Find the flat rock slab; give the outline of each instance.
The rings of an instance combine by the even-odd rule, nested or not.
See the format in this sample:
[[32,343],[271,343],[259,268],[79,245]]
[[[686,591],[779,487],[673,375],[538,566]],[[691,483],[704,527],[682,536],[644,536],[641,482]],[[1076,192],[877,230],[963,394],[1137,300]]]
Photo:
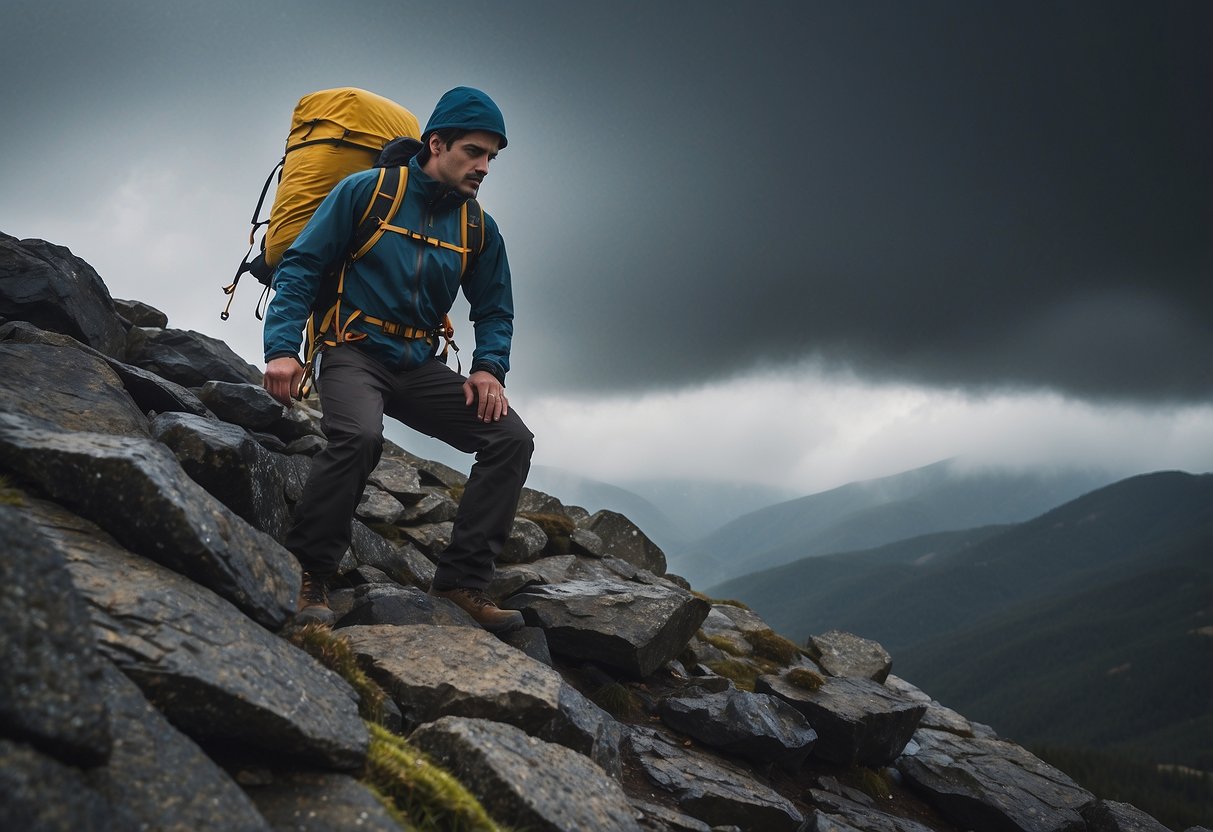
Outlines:
[[617,775],[621,769],[620,758],[621,726],[609,715],[565,682],[560,674],[479,628],[414,625],[378,625],[341,628],[359,659],[399,706],[406,726],[412,728],[448,715],[491,719],[512,724],[544,740],[560,743],[595,760],[604,770]]
[[682,590],[617,580],[575,580],[556,584],[529,587],[506,601],[504,606],[522,611],[527,624],[545,629],[552,653],[609,667],[637,677],[648,676],[677,656],[695,634],[711,607],[708,603]]
[[736,825],[742,828],[775,832],[795,832],[804,819],[799,810],[787,799],[740,767],[690,748],[675,744],[650,729],[632,728],[626,743],[628,754],[655,785],[674,795],[682,811],[712,826]]
[[71,347],[6,342],[0,342],[0,408],[3,412],[23,415],[32,426],[63,431],[86,431],[119,435],[145,437],[149,435],[146,417],[135,404],[120,379],[103,359]]
[[125,548],[165,565],[223,596],[263,626],[276,630],[292,615],[299,584],[299,565],[293,556],[267,535],[255,529],[191,480],[166,446],[150,439],[91,433],[61,433],[34,427],[18,416],[0,413],[0,464],[35,483],[50,497],[110,532]]
[[0,653],[5,664],[0,676],[0,733],[26,741],[63,761],[83,765],[98,765],[110,756],[112,744],[105,699],[97,689],[105,668],[96,653],[87,604],[75,591],[64,557],[16,507],[0,505],[0,618]]
[[641,832],[636,813],[620,787],[589,759],[567,748],[532,737],[517,727],[483,719],[446,717],[416,729],[409,737],[411,743],[456,775],[496,821],[511,827],[539,832]]
[[945,817],[964,828],[999,830],[1014,832],[1083,832],[1088,827],[1080,812],[1095,800],[1093,796],[1060,771],[1048,765],[1016,744],[996,739],[959,737],[946,732],[924,729],[915,734],[914,743],[895,765],[908,782]]
[[661,718],[668,726],[722,752],[760,763],[774,762],[791,771],[798,769],[810,753],[818,737],[805,716],[789,704],[774,696],[732,689],[723,692],[696,696],[668,697],[660,705]]
[[249,787],[248,792],[260,812],[276,832],[335,832],[348,829],[360,832],[405,832],[392,818],[382,804],[367,788],[354,778],[343,774],[316,772],[299,772],[275,775],[270,783]]
[[819,738],[812,755],[825,761],[844,765],[883,766],[897,758],[911,738],[927,708],[926,704],[907,700],[881,685],[868,679],[830,678],[815,692],[792,685],[784,676],[766,675],[758,678],[755,691],[777,695],[804,714],[817,732]]
[[931,828],[913,820],[881,812],[876,806],[872,798],[861,792],[854,795],[854,800],[837,794],[810,788],[809,793],[816,811],[813,829],[823,830],[856,830],[860,832],[934,832]]
[[184,832],[214,828],[232,832],[271,832],[268,824],[242,789],[191,740],[171,725],[146,699],[136,685],[110,664],[100,688],[108,703],[115,736],[120,738],[108,763],[87,773],[87,781],[113,805],[124,807],[138,822],[130,828]]
[[67,560],[76,589],[88,600],[98,648],[114,662],[173,723],[199,742],[220,741],[258,750],[298,755],[298,762],[324,768],[355,768],[363,762],[369,738],[358,712],[356,695],[345,681],[300,650],[252,622],[220,597],[165,568],[126,551],[95,526],[51,504],[34,503],[23,510]]

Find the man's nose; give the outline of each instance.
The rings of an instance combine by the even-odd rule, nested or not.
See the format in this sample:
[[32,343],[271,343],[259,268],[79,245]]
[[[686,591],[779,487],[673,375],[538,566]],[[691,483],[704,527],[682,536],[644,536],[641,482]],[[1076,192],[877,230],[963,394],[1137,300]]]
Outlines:
[[477,161],[475,167],[475,171],[482,176],[486,176],[489,171],[489,167],[490,161],[486,158],[482,158]]

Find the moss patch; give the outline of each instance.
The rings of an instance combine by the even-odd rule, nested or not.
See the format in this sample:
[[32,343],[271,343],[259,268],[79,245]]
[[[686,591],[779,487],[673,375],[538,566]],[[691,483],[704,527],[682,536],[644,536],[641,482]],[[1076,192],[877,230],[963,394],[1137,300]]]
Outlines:
[[825,678],[816,672],[805,668],[792,668],[786,675],[787,681],[796,687],[810,691],[818,691],[825,683]]
[[729,655],[736,657],[741,657],[746,655],[745,651],[741,650],[732,640],[720,635],[701,635],[702,640],[721,651]]
[[858,780],[860,789],[873,798],[887,800],[893,798],[892,787],[889,779],[884,773],[868,768],[860,768]]
[[692,595],[713,605],[724,605],[738,608],[749,611],[750,607],[744,603],[738,600],[728,599],[714,599],[701,592],[695,590],[691,590]]
[[756,655],[775,662],[786,667],[804,652],[793,642],[769,629],[765,629],[743,634],[754,648]]
[[548,539],[544,552],[549,555],[559,555],[568,554],[571,550],[571,543],[570,536],[576,529],[575,523],[568,517],[560,514],[536,512],[522,512],[519,516],[532,522],[539,526]]
[[24,505],[24,494],[19,489],[15,488],[7,477],[0,475],[0,505],[19,506]]
[[355,690],[359,697],[359,711],[363,719],[378,723],[382,721],[384,704],[387,697],[385,691],[362,670],[347,639],[334,633],[324,626],[314,623],[284,631],[285,638],[317,659],[320,663],[346,680]]
[[452,775],[432,763],[424,754],[410,746],[405,739],[396,735],[379,725],[371,723],[368,727],[371,739],[364,781],[380,795],[389,799],[397,811],[406,820],[405,827],[446,832],[496,832],[501,829],[488,815],[478,801]]
[[616,718],[623,721],[636,721],[643,715],[643,708],[637,696],[623,684],[616,682],[610,682],[603,685],[591,693],[588,698],[604,710]]

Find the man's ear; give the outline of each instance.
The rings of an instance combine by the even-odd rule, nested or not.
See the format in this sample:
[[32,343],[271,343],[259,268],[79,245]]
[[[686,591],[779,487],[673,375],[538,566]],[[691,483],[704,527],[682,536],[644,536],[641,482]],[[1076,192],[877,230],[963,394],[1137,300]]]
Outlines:
[[434,133],[429,136],[428,143],[428,149],[431,156],[436,156],[447,149],[441,137],[436,133]]

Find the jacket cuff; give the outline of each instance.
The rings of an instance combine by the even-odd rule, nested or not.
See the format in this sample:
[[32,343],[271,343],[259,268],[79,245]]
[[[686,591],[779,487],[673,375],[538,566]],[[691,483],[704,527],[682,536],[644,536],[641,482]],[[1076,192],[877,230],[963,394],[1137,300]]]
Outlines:
[[277,358],[285,357],[289,357],[293,358],[302,365],[304,363],[300,359],[297,353],[288,351],[280,351],[265,355],[265,362],[267,363]]
[[504,387],[505,374],[500,367],[493,362],[482,360],[473,363],[470,369],[470,374],[479,371],[484,371],[492,374]]

